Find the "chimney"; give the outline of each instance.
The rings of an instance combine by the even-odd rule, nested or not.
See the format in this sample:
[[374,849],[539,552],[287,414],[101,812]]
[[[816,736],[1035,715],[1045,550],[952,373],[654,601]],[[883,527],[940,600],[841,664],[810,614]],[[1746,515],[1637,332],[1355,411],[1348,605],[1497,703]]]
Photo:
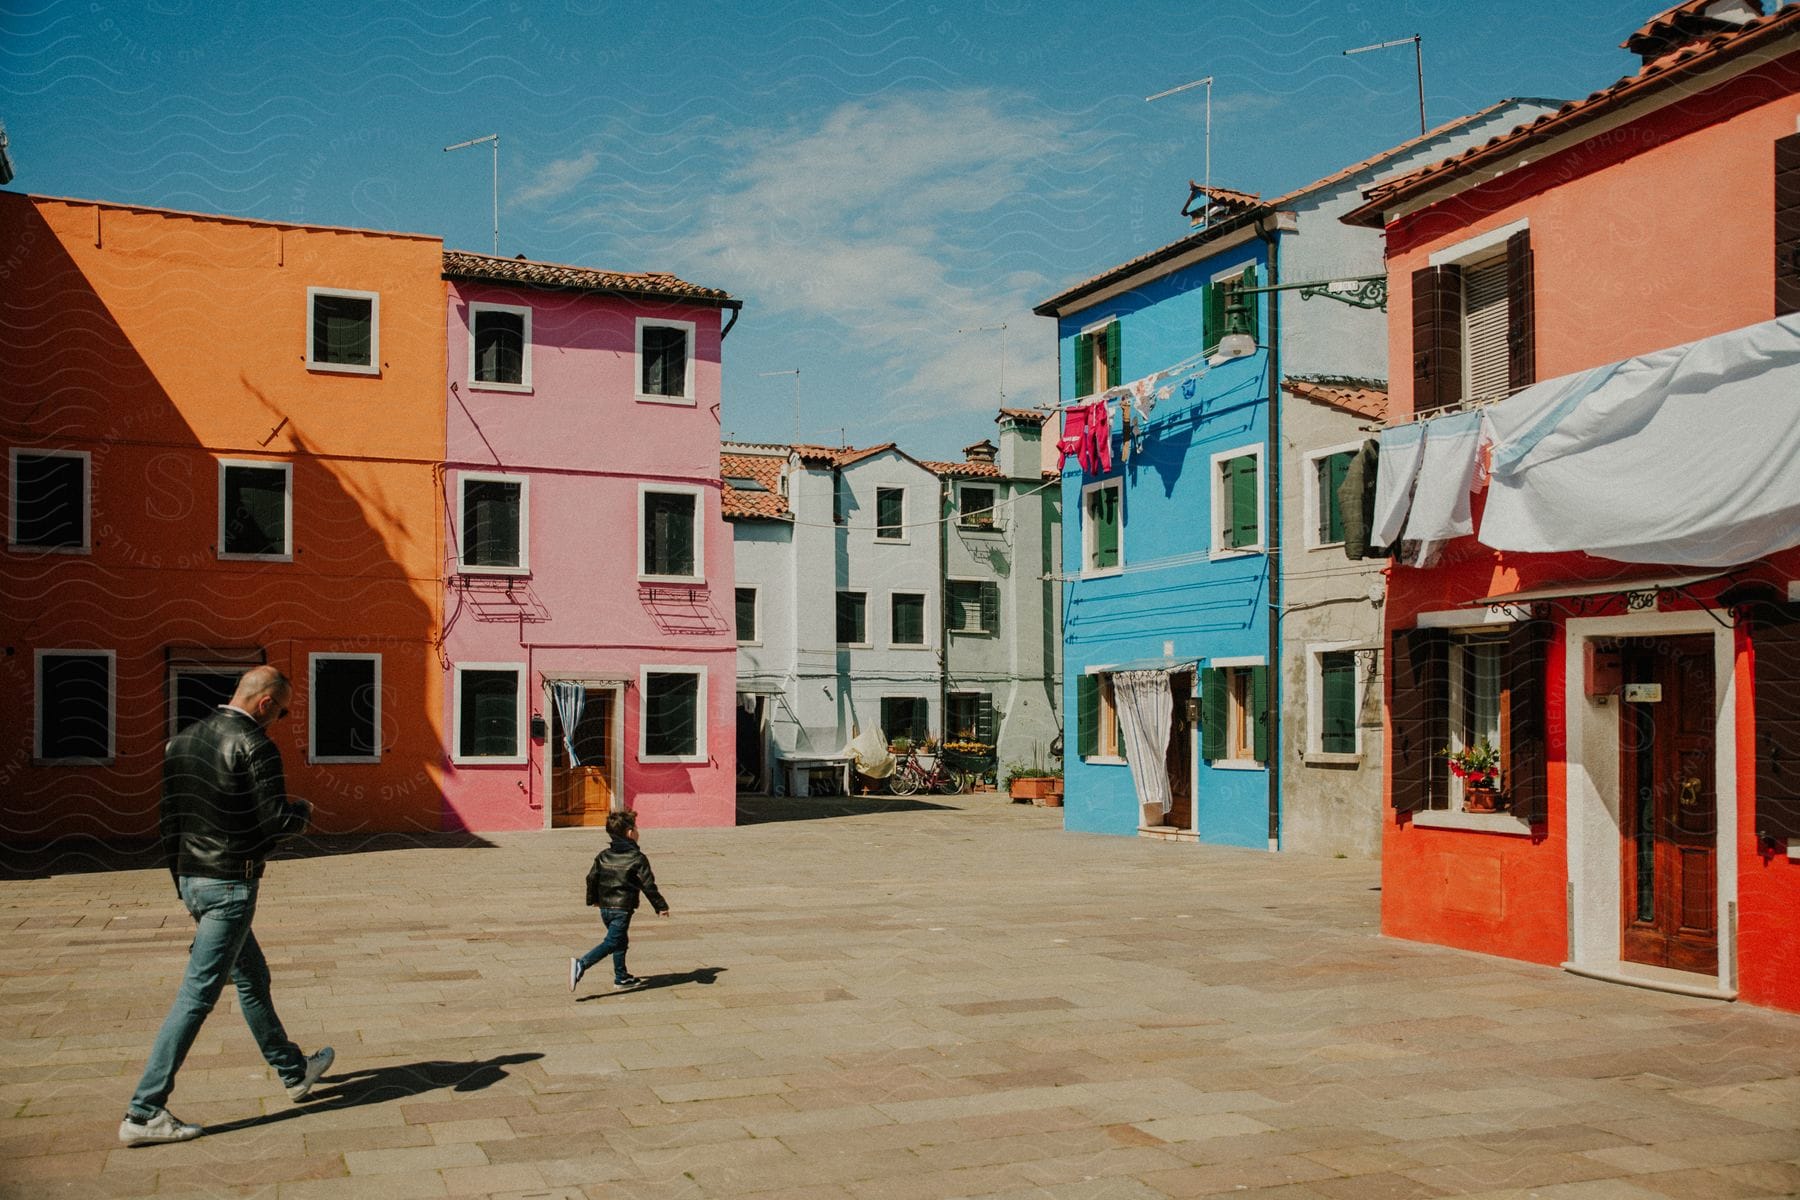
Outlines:
[[983,440],[963,448],[966,462],[991,465],[996,461],[997,448],[991,441]]

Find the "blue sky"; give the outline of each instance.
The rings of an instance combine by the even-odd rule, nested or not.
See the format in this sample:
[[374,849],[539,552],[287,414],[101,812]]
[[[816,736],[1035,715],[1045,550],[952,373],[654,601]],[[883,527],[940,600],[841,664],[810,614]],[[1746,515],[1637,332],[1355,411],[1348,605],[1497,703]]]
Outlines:
[[1184,234],[1187,180],[1202,175],[1203,89],[1147,105],[1145,95],[1213,74],[1213,181],[1272,196],[1417,133],[1416,87],[1410,47],[1345,58],[1342,49],[1421,32],[1431,125],[1510,96],[1583,97],[1636,67],[1617,43],[1660,6],[1654,0],[1239,3],[1231,0],[1091,4],[1000,0],[676,5],[615,0],[267,4],[233,0],[6,0],[0,19],[0,106],[22,190],[274,219],[437,233],[455,248],[491,248],[490,160],[486,146],[445,155],[442,146],[492,132],[501,134],[501,253],[629,270],[668,270],[743,297],[745,313],[725,346],[725,430],[742,439],[788,440],[795,430],[794,377],[766,373],[799,369],[802,439],[859,444],[895,439],[921,455],[945,457],[989,433],[1003,373],[1007,402],[1027,406],[1054,394],[1054,324],[1029,308],[1066,285]]

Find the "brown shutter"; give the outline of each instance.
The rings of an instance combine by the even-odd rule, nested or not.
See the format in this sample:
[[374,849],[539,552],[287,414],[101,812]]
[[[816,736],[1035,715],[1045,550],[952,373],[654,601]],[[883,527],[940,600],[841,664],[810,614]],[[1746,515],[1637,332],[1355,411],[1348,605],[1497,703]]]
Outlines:
[[1389,659],[1391,679],[1389,719],[1393,742],[1391,775],[1393,807],[1397,813],[1417,812],[1447,798],[1447,784],[1441,752],[1448,739],[1448,635],[1442,630],[1431,629],[1395,630]]
[[1413,355],[1414,415],[1423,415],[1460,402],[1462,391],[1461,319],[1462,315],[1461,272],[1457,266],[1427,267],[1413,273]]
[[1777,852],[1784,851],[1788,840],[1800,837],[1800,605],[1763,604],[1757,607],[1752,623],[1754,742],[1756,750],[1755,834]]
[[1775,147],[1774,251],[1775,315],[1780,316],[1800,311],[1800,132],[1777,140]]
[[1531,620],[1516,623],[1509,633],[1505,668],[1506,701],[1503,708],[1502,752],[1502,784],[1509,794],[1513,813],[1535,825],[1547,820],[1548,705],[1547,666],[1556,629],[1553,621]]
[[1534,268],[1528,230],[1523,230],[1509,237],[1507,245],[1508,349],[1508,390],[1517,391],[1535,382]]

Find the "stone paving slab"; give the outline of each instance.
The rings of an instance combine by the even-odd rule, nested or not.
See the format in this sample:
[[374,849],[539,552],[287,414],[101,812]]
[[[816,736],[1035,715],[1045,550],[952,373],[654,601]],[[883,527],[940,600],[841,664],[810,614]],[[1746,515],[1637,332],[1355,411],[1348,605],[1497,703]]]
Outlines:
[[984,796],[901,802],[745,800],[739,829],[646,832],[644,840],[676,915],[635,921],[630,965],[650,986],[616,994],[604,965],[571,997],[566,962],[602,932],[580,903],[583,874],[605,835],[592,830],[311,845],[270,867],[256,921],[285,1023],[304,1048],[334,1044],[338,1061],[308,1103],[291,1105],[257,1054],[229,995],[213,1014],[181,1075],[171,1107],[209,1132],[187,1145],[122,1149],[114,1136],[123,1107],[182,972],[188,931],[165,874],[131,855],[36,857],[0,885],[0,1197],[253,1197],[276,1200],[436,1197],[907,1200],[970,1196],[1122,1200],[1225,1195],[1297,1200],[1479,1196],[1576,1200],[1800,1196],[1800,1017],[1598,983],[1506,960],[1380,939],[1373,865],[1061,832],[1058,814]]

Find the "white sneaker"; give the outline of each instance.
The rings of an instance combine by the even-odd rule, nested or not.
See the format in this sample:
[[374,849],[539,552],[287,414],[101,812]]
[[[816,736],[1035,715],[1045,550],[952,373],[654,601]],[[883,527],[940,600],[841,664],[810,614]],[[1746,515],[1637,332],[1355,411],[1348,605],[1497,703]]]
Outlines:
[[570,957],[570,991],[574,992],[579,982],[585,973],[578,957]]
[[306,1097],[314,1085],[330,1067],[334,1061],[335,1051],[328,1045],[306,1058],[306,1072],[302,1080],[287,1087],[287,1094],[291,1100],[298,1101]]
[[177,1142],[190,1140],[201,1135],[203,1130],[202,1126],[182,1122],[166,1109],[159,1109],[151,1118],[141,1121],[127,1115],[119,1129],[119,1140],[127,1146]]

